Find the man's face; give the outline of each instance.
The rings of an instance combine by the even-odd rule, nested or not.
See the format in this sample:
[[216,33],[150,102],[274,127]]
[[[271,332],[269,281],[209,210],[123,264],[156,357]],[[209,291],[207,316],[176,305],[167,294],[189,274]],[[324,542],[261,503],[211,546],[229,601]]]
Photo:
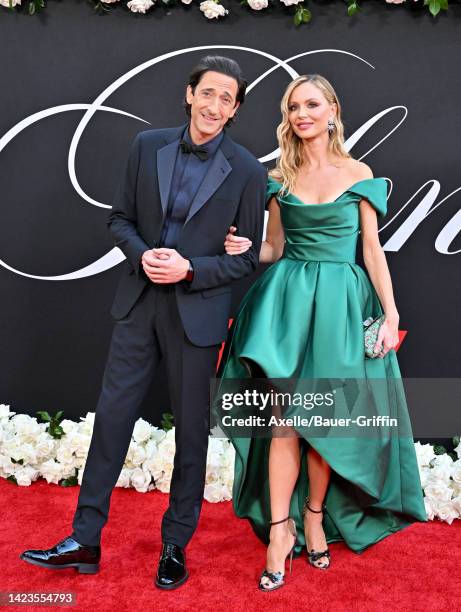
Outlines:
[[191,106],[191,127],[192,135],[209,141],[222,130],[229,118],[233,117],[240,103],[235,101],[238,91],[238,82],[233,78],[215,71],[206,71],[201,78],[193,93],[191,86],[187,86],[186,99]]

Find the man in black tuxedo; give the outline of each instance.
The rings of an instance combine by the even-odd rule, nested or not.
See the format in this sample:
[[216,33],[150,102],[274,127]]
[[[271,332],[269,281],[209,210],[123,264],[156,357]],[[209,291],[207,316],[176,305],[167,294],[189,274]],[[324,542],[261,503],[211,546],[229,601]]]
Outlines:
[[[132,144],[125,171],[118,188],[108,222],[116,244],[127,256],[111,311],[115,323],[99,401],[96,410],[94,428],[73,523],[73,533],[50,549],[25,551],[20,558],[34,564],[51,568],[74,567],[83,573],[95,573],[99,570],[101,530],[107,521],[111,494],[120,474],[142,403],[161,358],[165,359],[172,408],[175,419],[176,449],[168,508],[163,517],[161,532],[163,542],[155,583],[159,588],[174,589],[188,578],[184,550],[196,529],[203,499],[209,430],[209,379],[214,376],[220,345],[226,339],[231,300],[231,282],[249,274],[257,267],[262,237],[267,173],[263,165],[243,147],[233,142],[224,129],[230,124],[245,96],[246,83],[236,62],[227,58],[210,56],[202,59],[191,73],[184,106],[191,121],[179,127],[140,132]],[[226,255],[223,241],[232,224],[252,240],[252,248],[240,255]]]

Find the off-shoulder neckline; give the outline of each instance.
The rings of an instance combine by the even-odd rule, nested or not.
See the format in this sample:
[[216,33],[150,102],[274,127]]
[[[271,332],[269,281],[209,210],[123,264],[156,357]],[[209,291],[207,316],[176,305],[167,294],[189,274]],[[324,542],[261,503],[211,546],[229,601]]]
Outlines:
[[[288,195],[294,198],[304,206],[322,206],[336,203],[345,193],[352,190],[352,188],[361,183],[369,181],[382,180],[386,180],[382,177],[371,177],[373,178],[368,178],[357,181],[351,185],[345,190],[340,194],[339,194],[335,200],[326,202],[318,203],[307,203],[302,200],[297,196],[291,192],[288,192],[287,196]],[[268,177],[268,178],[281,186],[282,184],[271,176]]]

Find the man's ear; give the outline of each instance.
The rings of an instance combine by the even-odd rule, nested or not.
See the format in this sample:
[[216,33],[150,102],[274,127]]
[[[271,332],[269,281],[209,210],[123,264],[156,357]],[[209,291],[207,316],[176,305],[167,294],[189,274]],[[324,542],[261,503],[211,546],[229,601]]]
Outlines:
[[193,95],[192,87],[189,85],[188,84],[186,91],[186,100],[188,104],[190,104],[192,103]]
[[236,102],[235,106],[234,106],[232,115],[231,116],[233,117],[237,111],[240,105],[240,102]]

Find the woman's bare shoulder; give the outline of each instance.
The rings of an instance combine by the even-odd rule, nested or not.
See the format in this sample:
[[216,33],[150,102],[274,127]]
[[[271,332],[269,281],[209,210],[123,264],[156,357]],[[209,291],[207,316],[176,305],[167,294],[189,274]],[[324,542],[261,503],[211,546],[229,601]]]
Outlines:
[[346,171],[346,168],[348,172],[352,181],[358,181],[366,179],[373,178],[373,173],[371,169],[368,165],[363,162],[351,158],[346,160],[343,167]]

